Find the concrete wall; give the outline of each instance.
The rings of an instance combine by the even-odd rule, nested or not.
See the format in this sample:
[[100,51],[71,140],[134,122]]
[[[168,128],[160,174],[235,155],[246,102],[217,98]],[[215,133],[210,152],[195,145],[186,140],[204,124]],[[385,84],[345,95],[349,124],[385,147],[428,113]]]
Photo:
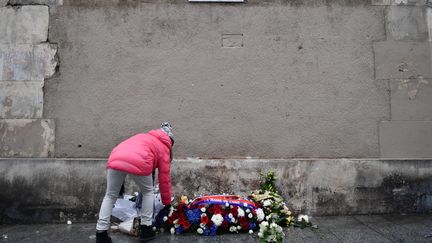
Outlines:
[[[173,123],[177,139],[175,157],[229,158],[244,157],[270,158],[309,157],[327,158],[350,157],[420,158],[432,156],[431,50],[430,46],[431,12],[423,0],[400,0],[264,1],[249,1],[243,4],[191,3],[181,0],[172,1],[158,0],[145,1],[12,0],[2,1],[0,29],[5,34],[0,36],[0,119],[50,119],[56,130],[49,139],[37,133],[26,136],[37,144],[52,143],[50,153],[33,149],[44,147],[14,144],[7,141],[16,141],[11,132],[2,134],[0,156],[106,157],[115,145],[129,136],[155,128],[165,119]],[[4,131],[14,130],[5,126],[13,123],[9,120],[1,123]],[[56,75],[57,53],[61,64]]]
[[[315,215],[354,214],[389,213],[423,213],[432,212],[432,160],[373,160],[323,159],[321,160],[175,160],[172,165],[172,174],[173,194],[178,195],[197,196],[208,193],[233,193],[245,195],[259,186],[259,171],[275,170],[278,178],[277,187],[288,202],[289,207],[295,211]],[[65,222],[68,218],[74,222],[95,220],[105,189],[104,160],[84,159],[0,159],[0,219],[0,223],[26,223]],[[126,184],[126,191],[130,193],[137,189],[133,184]]]

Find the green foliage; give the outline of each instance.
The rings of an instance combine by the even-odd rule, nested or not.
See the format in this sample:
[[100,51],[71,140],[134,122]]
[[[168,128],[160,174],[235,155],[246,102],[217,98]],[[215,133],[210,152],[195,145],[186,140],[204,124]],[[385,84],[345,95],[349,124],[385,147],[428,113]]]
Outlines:
[[269,171],[266,173],[260,172],[261,179],[260,188],[261,193],[268,191],[273,193],[277,193],[276,187],[275,184],[276,179],[275,172],[273,171]]

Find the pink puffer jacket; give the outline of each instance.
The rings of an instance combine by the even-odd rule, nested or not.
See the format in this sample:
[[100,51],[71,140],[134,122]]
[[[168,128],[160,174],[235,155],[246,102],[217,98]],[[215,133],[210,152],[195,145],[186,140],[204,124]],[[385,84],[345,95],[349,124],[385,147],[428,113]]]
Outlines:
[[172,144],[169,136],[163,130],[153,130],[147,133],[138,134],[120,143],[112,150],[107,163],[107,168],[123,171],[132,174],[146,176],[151,175],[154,169],[158,168],[158,174],[159,184],[162,202],[165,206],[171,203],[171,188],[170,165],[170,153]]

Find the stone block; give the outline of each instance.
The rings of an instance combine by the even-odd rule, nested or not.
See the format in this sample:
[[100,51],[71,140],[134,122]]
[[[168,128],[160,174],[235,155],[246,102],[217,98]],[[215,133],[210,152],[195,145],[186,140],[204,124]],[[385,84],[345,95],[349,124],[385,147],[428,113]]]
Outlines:
[[426,0],[372,0],[371,3],[373,5],[389,5],[406,6],[420,5],[419,6],[425,5]]
[[401,120],[424,121],[432,121],[432,80],[418,79],[410,79],[406,80],[391,80],[391,120]]
[[57,65],[57,46],[53,44],[43,43],[44,44],[32,45],[20,45],[14,46],[0,45],[0,80],[9,81],[21,80],[28,81],[42,81],[46,78],[52,76],[55,72]]
[[411,7],[406,7],[390,6],[386,12],[386,20],[387,40],[419,41],[423,41],[428,40],[428,30],[426,14],[426,8],[413,6]]
[[42,118],[43,106],[43,82],[25,82],[8,81],[4,82],[0,82],[0,118],[5,118],[9,119],[16,118]]
[[53,119],[2,119],[0,122],[0,157],[50,157],[54,154],[55,128],[55,123]]
[[383,42],[374,42],[375,64],[375,69],[376,79],[406,79],[414,77],[432,78],[430,42],[407,42],[385,41]]
[[0,34],[0,44],[31,44],[43,42],[47,41],[49,18],[49,11],[48,6],[36,5],[34,6],[24,6],[17,8],[10,7],[0,8]]
[[381,158],[428,158],[432,157],[432,121],[382,121],[379,126],[380,145]]
[[9,0],[9,3],[12,5],[48,5],[50,6],[63,5],[63,0]]

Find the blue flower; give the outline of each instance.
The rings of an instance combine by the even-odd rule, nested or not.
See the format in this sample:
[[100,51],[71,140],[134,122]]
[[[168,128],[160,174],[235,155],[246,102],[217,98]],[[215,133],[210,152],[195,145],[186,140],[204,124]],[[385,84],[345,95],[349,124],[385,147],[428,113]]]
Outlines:
[[175,229],[176,233],[176,234],[180,234],[184,232],[184,230],[182,226],[180,226]]
[[191,224],[198,224],[200,223],[201,213],[200,209],[191,209],[186,211],[186,215],[188,219]]
[[251,230],[255,230],[256,228],[256,223],[252,222],[250,224],[249,222],[249,227]]
[[203,234],[206,236],[209,236],[211,232],[211,231],[207,226],[204,230]]
[[210,230],[210,234],[211,236],[215,236],[216,234],[216,232],[217,228],[215,224],[213,224]]

